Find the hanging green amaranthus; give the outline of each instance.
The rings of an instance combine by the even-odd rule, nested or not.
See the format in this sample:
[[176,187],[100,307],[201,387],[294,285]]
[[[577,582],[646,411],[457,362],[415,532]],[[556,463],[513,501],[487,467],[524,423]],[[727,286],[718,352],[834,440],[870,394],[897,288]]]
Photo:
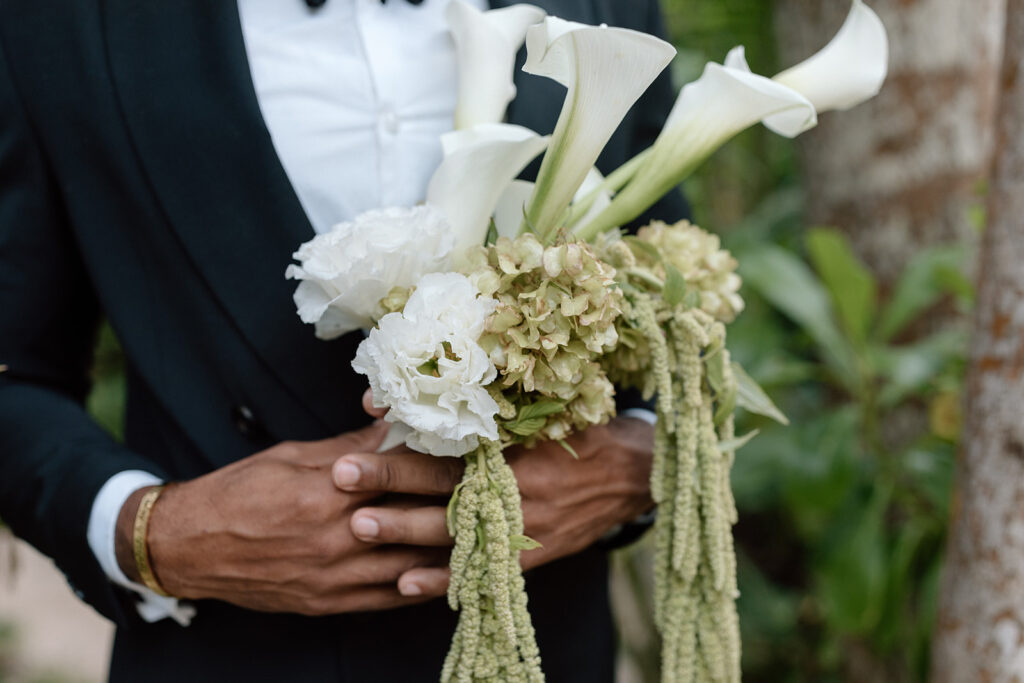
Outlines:
[[656,622],[663,636],[662,664],[664,681],[738,681],[740,677],[740,643],[735,600],[737,596],[735,558],[731,528],[737,519],[729,482],[732,454],[720,447],[733,439],[731,410],[716,424],[715,405],[724,405],[735,386],[729,376],[716,392],[708,378],[705,359],[711,348],[726,361],[728,352],[724,349],[724,326],[699,311],[677,312],[668,325],[667,343],[677,369],[672,378],[672,410],[661,409],[667,401],[659,401],[655,462],[652,474],[652,494],[660,509],[655,527],[656,549]]
[[527,607],[525,584],[519,561],[520,550],[536,547],[536,543],[524,536],[520,494],[516,481],[498,443],[486,442],[466,456],[466,471],[449,505],[448,525],[455,542],[450,562],[451,578],[448,595],[449,605],[459,612],[459,620],[441,676],[442,682],[469,683],[482,680],[536,683],[544,680],[533,627]]
[[662,680],[673,683],[738,681],[740,677],[740,641],[735,601],[737,596],[735,555],[731,529],[737,518],[729,478],[735,445],[732,414],[736,403],[736,384],[725,343],[725,322],[741,310],[734,260],[711,235],[685,222],[670,226],[659,222],[640,230],[636,237],[607,236],[598,241],[599,254],[618,270],[627,303],[620,326],[620,347],[604,361],[610,378],[625,386],[637,386],[649,397],[656,395],[657,420],[651,490],[659,511],[655,527],[655,622],[662,635]]

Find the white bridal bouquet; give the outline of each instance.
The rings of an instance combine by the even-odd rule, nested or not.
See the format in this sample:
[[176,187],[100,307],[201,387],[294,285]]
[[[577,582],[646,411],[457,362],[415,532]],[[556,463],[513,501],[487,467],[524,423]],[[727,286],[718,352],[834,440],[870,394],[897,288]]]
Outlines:
[[[653,205],[731,136],[758,122],[789,138],[815,126],[818,112],[852,107],[876,94],[887,72],[887,37],[879,18],[859,0],[834,40],[808,60],[770,79],[751,72],[739,47],[684,88],[654,145],[605,178],[593,165],[625,114],[676,54],[672,46],[643,32],[563,21],[527,4],[482,12],[459,0],[452,0],[447,14],[459,61],[459,95],[454,132],[442,136],[444,155],[421,206],[372,210],[300,246],[286,276],[300,281],[294,297],[301,317],[325,340],[362,328],[369,330],[352,365],[368,378],[376,405],[388,408],[389,444],[466,460],[465,474],[448,507],[448,528],[454,539],[448,600],[460,618],[441,676],[442,681],[543,681],[541,664],[528,609],[518,554],[537,545],[525,536],[517,482],[502,453],[506,445],[557,440],[613,417],[615,384],[656,397],[657,421],[651,489],[656,504],[656,622],[663,636],[663,681],[738,681],[740,657],[735,559],[731,529],[737,518],[728,478],[734,452],[750,438],[734,436],[733,415],[736,406],[784,420],[764,394],[728,356],[725,327],[743,309],[735,261],[714,236],[686,222],[670,225],[658,221],[629,236],[620,229]],[[552,136],[501,122],[514,92],[512,75],[515,53],[526,40],[526,72],[557,80],[569,92]],[[544,152],[535,184],[515,179],[527,164]]]

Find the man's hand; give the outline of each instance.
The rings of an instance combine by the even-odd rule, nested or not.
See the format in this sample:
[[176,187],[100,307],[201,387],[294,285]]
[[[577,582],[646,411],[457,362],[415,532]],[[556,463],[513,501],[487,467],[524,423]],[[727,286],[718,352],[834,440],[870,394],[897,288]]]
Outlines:
[[[519,482],[522,497],[526,534],[540,542],[543,548],[522,553],[522,563],[526,570],[585,549],[618,524],[630,521],[652,507],[649,486],[654,428],[641,420],[619,417],[606,426],[593,427],[567,440],[579,456],[578,461],[559,444],[548,442],[530,450],[517,448],[507,454]],[[461,476],[461,460],[408,453],[398,456],[367,453],[347,456],[339,462],[357,465],[361,478],[341,488],[350,492],[373,490],[386,481],[394,490],[415,494],[448,495]],[[367,506],[352,516],[353,533],[364,541],[382,544],[419,542],[450,546],[443,507],[401,510]],[[414,568],[404,573],[398,581],[401,593],[410,596],[441,596],[447,589],[448,569]],[[431,460],[453,463],[445,470],[433,468],[431,476],[416,477],[414,481],[396,481],[400,473],[429,468]]]
[[[361,507],[389,491],[430,488],[434,483],[455,478],[450,464],[433,458],[407,467],[400,456],[385,456],[389,464],[369,477],[349,470],[338,459],[350,453],[375,452],[387,430],[381,423],[320,442],[283,443],[194,480],[167,487],[154,509],[148,531],[153,568],[163,587],[173,596],[192,599],[218,599],[255,610],[316,615],[395,607],[417,601],[399,594],[395,580],[410,568],[446,565],[447,549],[414,546],[434,546],[436,539],[411,528],[397,547],[359,541],[350,530],[361,526],[352,516]],[[139,580],[130,549],[134,512],[144,491],[139,491],[126,503],[119,519],[117,545],[120,564],[132,578]],[[409,501],[380,504],[383,512],[411,511]],[[358,492],[338,491],[347,474],[361,482]]]

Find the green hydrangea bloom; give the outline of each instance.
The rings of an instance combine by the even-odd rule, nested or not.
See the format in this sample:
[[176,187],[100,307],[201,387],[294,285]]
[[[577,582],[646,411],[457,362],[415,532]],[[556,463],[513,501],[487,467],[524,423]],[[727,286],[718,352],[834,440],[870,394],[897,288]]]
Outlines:
[[652,266],[654,273],[661,278],[665,277],[665,263],[670,263],[681,273],[688,287],[699,294],[699,308],[715,318],[725,323],[731,322],[744,309],[744,302],[738,293],[741,285],[741,278],[735,273],[738,263],[730,252],[721,248],[719,237],[685,221],[670,225],[660,221],[656,221],[638,231],[638,239],[659,248],[664,260]]
[[671,225],[661,221],[655,221],[640,229],[635,237],[621,238],[615,231],[598,237],[596,248],[601,257],[615,267],[630,273],[630,280],[642,288],[650,290],[655,282],[665,282],[668,275],[666,266],[671,265],[682,275],[688,295],[686,308],[698,308],[724,323],[732,322],[745,306],[738,292],[742,282],[736,271],[738,263],[729,251],[722,249],[719,237],[684,220]]
[[[744,309],[744,303],[738,292],[742,282],[736,273],[737,261],[728,251],[722,249],[719,238],[686,221],[671,224],[655,221],[639,230],[636,236],[623,236],[614,230],[595,239],[595,250],[605,262],[617,269],[621,282],[626,289],[656,296],[628,299],[624,306],[624,313],[618,324],[619,346],[603,360],[608,376],[619,385],[637,387],[648,397],[658,391],[651,365],[657,354],[650,344],[652,326],[664,326],[681,310],[698,310],[723,323],[731,322]],[[663,288],[670,277],[670,268],[680,275],[685,286],[680,304],[670,305],[663,296]],[[674,355],[669,355],[670,369],[674,373]]]
[[508,440],[532,443],[538,439],[560,439],[591,424],[605,423],[614,412],[614,388],[597,360],[618,345],[617,323],[625,300],[615,283],[616,270],[601,260],[587,243],[563,242],[546,247],[531,233],[513,239],[501,238],[494,245],[479,248],[470,257],[469,276],[484,295],[499,301],[479,342],[499,370],[501,395],[519,410],[538,401],[559,401],[566,409],[543,416],[543,427],[538,417],[532,427],[504,431]]

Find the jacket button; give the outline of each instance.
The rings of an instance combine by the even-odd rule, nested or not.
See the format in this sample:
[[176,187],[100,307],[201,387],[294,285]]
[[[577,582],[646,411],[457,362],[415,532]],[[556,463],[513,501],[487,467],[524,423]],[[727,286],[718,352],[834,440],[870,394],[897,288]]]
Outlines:
[[261,432],[261,428],[249,406],[239,405],[232,408],[232,420],[239,433],[246,437],[251,437],[255,436]]

